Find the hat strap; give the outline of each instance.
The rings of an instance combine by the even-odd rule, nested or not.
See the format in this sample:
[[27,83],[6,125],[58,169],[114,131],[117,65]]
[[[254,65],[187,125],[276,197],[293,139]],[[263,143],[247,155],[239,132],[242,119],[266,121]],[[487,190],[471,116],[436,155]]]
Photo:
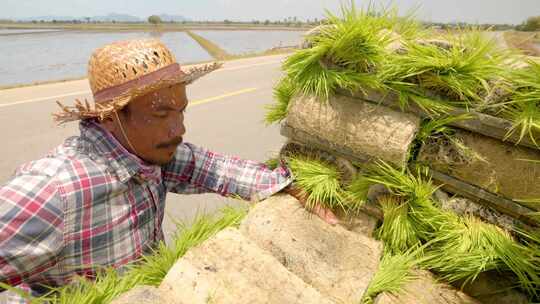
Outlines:
[[127,142],[129,146],[135,155],[136,154],[137,154],[136,150],[132,144],[131,143],[123,127],[122,122],[121,122],[117,112],[119,111],[115,111],[113,112],[117,120],[120,127],[121,132],[124,138]]

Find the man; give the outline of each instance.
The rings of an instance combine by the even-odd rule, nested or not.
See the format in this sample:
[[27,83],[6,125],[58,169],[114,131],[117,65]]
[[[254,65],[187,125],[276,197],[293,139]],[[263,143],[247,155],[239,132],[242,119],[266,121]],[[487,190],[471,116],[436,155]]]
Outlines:
[[[79,102],[73,107],[61,106],[63,111],[55,116],[58,123],[80,120],[80,136],[69,138],[46,157],[21,166],[12,179],[0,188],[0,281],[38,295],[43,292],[42,286],[58,286],[67,284],[74,275],[93,277],[98,267],[111,267],[120,268],[148,253],[163,238],[162,225],[166,192],[189,194],[194,193],[213,192],[222,195],[238,195],[246,200],[259,201],[283,189],[303,201],[303,195],[291,185],[292,178],[288,169],[282,165],[273,171],[261,164],[215,153],[182,141],[185,132],[184,111],[188,104],[185,86],[220,66],[213,64],[184,73],[169,50],[157,40],[136,40],[113,43],[97,50],[90,57],[88,76],[94,99],[95,107]],[[331,212],[318,207],[315,213],[333,225],[337,220]]]

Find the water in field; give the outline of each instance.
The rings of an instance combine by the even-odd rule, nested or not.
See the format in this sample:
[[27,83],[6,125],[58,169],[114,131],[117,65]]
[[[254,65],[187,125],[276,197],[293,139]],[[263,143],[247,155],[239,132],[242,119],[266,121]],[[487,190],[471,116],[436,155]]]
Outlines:
[[55,32],[61,30],[55,29],[6,29],[0,28],[0,35],[8,35],[21,34],[38,33]]
[[[113,41],[138,38],[159,38],[171,49],[180,63],[191,63],[212,60],[211,56],[196,42],[184,32],[104,32],[82,31],[28,29],[19,30],[0,29],[0,86],[32,83],[33,82],[52,81],[85,76],[89,57],[94,49]],[[303,33],[296,31],[195,31],[200,35],[210,40],[232,54],[241,54],[264,51],[275,47],[299,45]]]
[[89,57],[94,49],[113,41],[138,38],[148,38],[153,37],[161,39],[173,52],[180,63],[190,63],[210,60],[213,58],[208,53],[186,34],[182,32],[171,32],[156,34],[145,32],[106,32],[58,31],[51,33],[8,35],[0,35],[0,86],[30,83],[38,81],[50,81],[85,76]]
[[265,51],[266,50],[276,47],[296,46],[301,44],[303,32],[299,31],[250,31],[244,30],[230,31],[208,30],[194,31],[193,32],[213,42],[230,54],[236,54],[234,55]]

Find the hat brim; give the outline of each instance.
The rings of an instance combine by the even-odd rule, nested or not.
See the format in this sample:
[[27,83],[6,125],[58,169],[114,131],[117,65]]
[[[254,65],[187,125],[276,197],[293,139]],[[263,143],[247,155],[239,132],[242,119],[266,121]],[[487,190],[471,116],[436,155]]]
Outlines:
[[74,106],[65,106],[58,101],[57,104],[61,107],[62,111],[53,115],[55,121],[60,124],[83,119],[96,118],[102,120],[110,116],[115,112],[120,110],[128,104],[133,99],[147,94],[164,87],[182,83],[188,85],[200,78],[220,68],[222,63],[213,63],[191,68],[186,73],[179,68],[175,71],[152,75],[152,74],[145,75],[129,83],[123,84],[118,87],[114,87],[98,93],[94,94],[94,102],[95,106],[93,109],[87,101],[83,102],[76,100]]

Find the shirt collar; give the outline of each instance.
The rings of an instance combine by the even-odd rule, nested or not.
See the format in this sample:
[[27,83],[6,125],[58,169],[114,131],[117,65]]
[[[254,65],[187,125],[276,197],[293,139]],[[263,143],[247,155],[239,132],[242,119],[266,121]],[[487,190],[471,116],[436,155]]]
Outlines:
[[107,159],[110,168],[120,181],[124,182],[134,177],[146,179],[151,178],[156,178],[160,173],[160,167],[146,163],[146,162],[128,151],[122,145],[112,134],[101,126],[96,122],[92,120],[82,120],[79,125],[83,145],[87,145],[84,148],[89,151],[93,150],[101,157]]

